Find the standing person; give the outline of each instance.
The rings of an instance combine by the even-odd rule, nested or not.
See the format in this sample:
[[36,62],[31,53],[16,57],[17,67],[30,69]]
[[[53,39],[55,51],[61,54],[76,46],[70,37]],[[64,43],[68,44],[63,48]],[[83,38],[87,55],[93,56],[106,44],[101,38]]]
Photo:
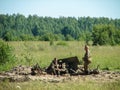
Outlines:
[[91,64],[91,58],[89,48],[86,44],[84,50],[85,48],[85,54],[83,58],[84,64],[84,71],[87,75],[89,72],[88,70],[89,66],[90,62]]

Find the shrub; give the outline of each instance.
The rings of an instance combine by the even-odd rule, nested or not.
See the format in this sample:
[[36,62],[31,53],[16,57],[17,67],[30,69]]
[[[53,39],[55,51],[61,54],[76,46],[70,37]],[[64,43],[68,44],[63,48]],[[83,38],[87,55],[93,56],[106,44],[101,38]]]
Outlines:
[[57,45],[66,46],[68,45],[66,44],[68,43],[61,41],[57,43]]
[[54,41],[52,40],[50,40],[50,46],[54,45]]
[[0,40],[0,65],[7,64],[5,63],[13,62],[14,58],[13,54],[12,56],[12,51],[13,51],[12,47],[10,47],[7,43],[2,40]]

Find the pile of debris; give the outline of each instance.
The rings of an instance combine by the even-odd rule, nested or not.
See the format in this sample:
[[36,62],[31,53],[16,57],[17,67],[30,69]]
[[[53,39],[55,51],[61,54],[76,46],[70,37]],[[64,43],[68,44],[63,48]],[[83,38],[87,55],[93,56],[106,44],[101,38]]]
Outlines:
[[31,70],[31,75],[45,75],[46,74],[45,70],[40,67],[38,63],[32,67]]
[[14,68],[10,70],[5,72],[1,72],[0,75],[0,80],[2,81],[6,81],[7,80],[11,82],[16,82],[17,81],[21,82],[24,81],[28,81],[29,79],[27,75],[30,75],[31,73],[31,67],[26,66],[22,65],[18,65],[20,66],[14,67]]
[[4,72],[4,75],[9,75],[7,76],[12,75],[29,75],[31,72],[31,67],[29,67],[24,65],[20,65],[16,67],[15,67],[8,71]]

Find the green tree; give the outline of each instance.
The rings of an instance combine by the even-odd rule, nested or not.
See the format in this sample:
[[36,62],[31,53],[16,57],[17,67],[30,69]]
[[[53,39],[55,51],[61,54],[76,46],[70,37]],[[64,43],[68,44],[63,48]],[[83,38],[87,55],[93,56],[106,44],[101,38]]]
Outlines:
[[116,30],[115,35],[115,42],[116,44],[120,44],[120,30]]
[[[52,39],[51,38],[51,35],[48,35],[48,33],[52,34],[52,36],[54,39],[55,40],[64,40],[69,37],[68,36],[74,39],[75,40],[83,40],[87,42],[90,41],[87,39],[91,39],[91,34],[93,34],[93,32],[96,32],[96,34],[99,34],[99,31],[92,30],[94,29],[96,25],[98,25],[97,28],[101,26],[102,24],[104,28],[104,25],[109,26],[109,24],[111,28],[107,27],[110,31],[111,32],[106,31],[106,33],[101,33],[102,36],[104,36],[104,37],[100,37],[94,34],[94,45],[97,41],[98,43],[99,38],[103,39],[107,37],[111,38],[109,39],[111,40],[100,42],[100,44],[105,44],[103,43],[109,44],[118,44],[119,41],[118,36],[119,38],[119,34],[115,32],[119,32],[120,28],[120,19],[111,19],[103,17],[98,18],[92,17],[94,18],[88,17],[77,17],[79,18],[71,17],[61,17],[57,18],[47,17],[40,17],[36,15],[30,15],[27,17],[23,16],[25,15],[18,14],[8,15],[9,14],[3,15],[5,14],[0,14],[0,38],[1,38],[7,41],[20,40],[27,40],[31,37],[35,38],[30,40],[48,40]],[[71,40],[70,38],[69,40]],[[109,41],[109,43],[107,42]],[[39,38],[40,36],[40,39]]]
[[116,39],[115,34],[116,30],[115,30],[114,26],[110,25],[97,25],[93,27],[92,35],[93,39],[93,45],[98,45],[96,44],[103,45],[108,45],[106,44],[114,45],[115,43],[115,37]]
[[68,41],[73,41],[74,39],[71,35],[67,34],[65,40]]

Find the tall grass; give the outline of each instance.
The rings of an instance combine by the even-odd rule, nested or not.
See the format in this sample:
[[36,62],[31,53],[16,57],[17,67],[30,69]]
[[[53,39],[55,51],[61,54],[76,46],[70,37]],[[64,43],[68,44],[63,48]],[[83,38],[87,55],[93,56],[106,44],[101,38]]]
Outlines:
[[[14,53],[17,58],[16,64],[21,64],[32,65],[38,63],[43,67],[44,67],[48,66],[53,59],[54,58],[64,58],[74,56],[78,56],[79,59],[82,63],[82,57],[83,57],[85,52],[84,49],[84,42],[72,41],[64,42],[63,41],[61,45],[61,41],[54,42],[54,45],[50,45],[50,42],[40,41],[21,41],[17,42],[9,42],[9,45],[13,46],[15,49]],[[118,70],[120,70],[120,46],[90,46],[90,49],[92,58],[92,62],[90,66],[90,68],[95,68],[98,64],[100,65],[100,69]]]
[[119,56],[120,50],[120,46],[94,46],[96,47],[91,47],[92,54],[93,60],[92,64],[93,68],[96,64],[99,64],[101,69],[117,70],[119,70],[120,68],[119,69],[120,65],[120,62],[119,64],[120,60],[120,54]]

